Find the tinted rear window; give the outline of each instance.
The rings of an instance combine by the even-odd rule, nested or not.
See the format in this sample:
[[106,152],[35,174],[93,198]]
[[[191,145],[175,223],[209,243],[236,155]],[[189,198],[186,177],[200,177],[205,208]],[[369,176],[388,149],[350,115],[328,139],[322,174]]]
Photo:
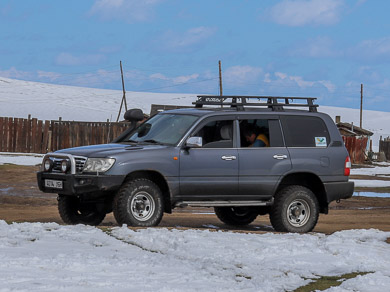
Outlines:
[[286,144],[289,147],[325,147],[329,145],[330,141],[329,134],[327,130],[326,126],[322,119],[317,117],[305,116],[281,116],[281,118]]

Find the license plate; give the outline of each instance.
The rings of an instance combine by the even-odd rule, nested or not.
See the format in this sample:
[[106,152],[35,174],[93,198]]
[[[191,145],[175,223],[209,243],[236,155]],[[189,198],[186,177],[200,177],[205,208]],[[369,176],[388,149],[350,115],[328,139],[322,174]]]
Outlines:
[[63,182],[61,181],[55,180],[51,180],[45,179],[45,187],[58,189],[62,189],[63,187]]

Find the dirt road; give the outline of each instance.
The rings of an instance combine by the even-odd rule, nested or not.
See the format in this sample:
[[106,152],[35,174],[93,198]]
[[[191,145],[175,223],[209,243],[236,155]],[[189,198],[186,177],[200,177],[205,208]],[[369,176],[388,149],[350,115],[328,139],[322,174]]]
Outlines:
[[[38,169],[37,167],[6,165],[0,165],[0,219],[9,222],[53,222],[62,223],[57,210],[56,195],[42,193],[37,189],[35,173]],[[390,231],[390,198],[378,198],[354,197],[339,204],[332,202],[328,215],[321,214],[317,225],[314,231],[329,234],[337,231],[349,229],[366,229],[373,228],[385,231]],[[249,227],[237,229],[227,226],[220,222],[214,214],[212,208],[186,208],[184,209],[175,209],[174,214],[165,214],[159,227],[214,229],[221,230],[239,230],[245,232],[266,232],[273,231],[268,216],[259,216]],[[106,226],[115,226],[116,222],[113,216],[109,214],[101,225]]]

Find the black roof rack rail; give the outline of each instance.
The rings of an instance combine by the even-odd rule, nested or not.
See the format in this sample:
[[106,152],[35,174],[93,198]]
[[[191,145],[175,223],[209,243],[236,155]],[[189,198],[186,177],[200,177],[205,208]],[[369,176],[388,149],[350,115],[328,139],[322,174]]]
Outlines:
[[[225,96],[203,95],[199,95],[197,100],[193,103],[196,108],[201,108],[205,105],[222,106],[229,106],[238,110],[245,110],[245,107],[251,107],[255,106],[262,107],[266,107],[270,108],[274,111],[284,111],[284,107],[308,107],[310,112],[317,112],[318,105],[313,102],[318,98],[310,97],[289,97],[267,96]],[[304,103],[290,103],[290,101],[300,101]]]

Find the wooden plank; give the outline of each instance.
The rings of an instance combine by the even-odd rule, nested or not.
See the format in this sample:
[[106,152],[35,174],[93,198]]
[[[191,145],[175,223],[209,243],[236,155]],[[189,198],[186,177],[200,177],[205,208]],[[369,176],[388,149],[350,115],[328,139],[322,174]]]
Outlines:
[[37,125],[37,118],[33,118],[31,122],[31,141],[32,145],[31,150],[32,151],[35,153],[36,153],[37,145],[39,142],[40,141],[36,141]]
[[36,147],[34,151],[34,153],[45,153],[41,151],[43,142],[43,122],[42,120],[38,120],[37,130],[36,135],[36,141],[37,139]]
[[44,126],[43,133],[43,137],[42,142],[43,140],[41,151],[41,153],[46,153],[48,152],[49,140],[48,134],[50,126],[50,121],[45,121]]
[[0,117],[0,152],[3,152],[3,148],[5,143],[4,144],[5,139],[3,126],[4,120],[4,118]]
[[23,119],[22,139],[22,143],[21,148],[24,150],[21,152],[25,153],[29,153],[29,149],[27,143],[28,138],[27,140],[28,133],[27,135],[28,123],[28,119]]
[[7,152],[11,151],[10,150],[10,124],[9,119],[10,118],[6,117],[4,123],[5,128],[4,129],[4,135],[6,135],[6,146],[4,150]]
[[32,141],[32,122],[31,117],[29,114],[29,119],[27,119],[27,127],[26,131],[27,139],[27,152],[29,153],[31,152],[33,148]]
[[17,118],[13,118],[12,123],[12,152],[16,152],[17,138]]

